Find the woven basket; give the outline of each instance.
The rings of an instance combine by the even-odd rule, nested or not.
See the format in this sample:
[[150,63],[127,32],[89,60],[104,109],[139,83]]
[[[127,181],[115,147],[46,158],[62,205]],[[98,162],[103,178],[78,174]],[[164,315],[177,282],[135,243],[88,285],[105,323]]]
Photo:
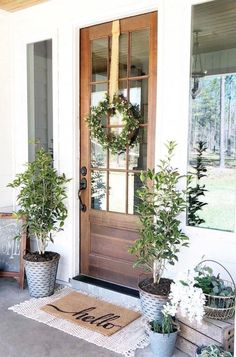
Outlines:
[[198,265],[198,266],[203,263],[208,262],[212,262],[217,264],[223,268],[227,273],[230,277],[231,281],[224,280],[222,279],[226,287],[231,287],[234,292],[234,295],[228,296],[221,296],[205,294],[206,298],[206,304],[204,308],[205,312],[205,316],[212,319],[221,320],[225,320],[229,319],[233,317],[235,312],[235,284],[233,279],[230,273],[229,272],[223,265],[216,261],[212,260],[202,260]]

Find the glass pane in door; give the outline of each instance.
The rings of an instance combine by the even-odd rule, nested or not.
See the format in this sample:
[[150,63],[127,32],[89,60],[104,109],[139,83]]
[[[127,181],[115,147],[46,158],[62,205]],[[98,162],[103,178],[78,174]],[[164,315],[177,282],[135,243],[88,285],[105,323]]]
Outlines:
[[126,99],[128,96],[128,91],[127,80],[123,80],[119,81],[119,94],[122,94]]
[[131,214],[136,214],[137,212],[137,206],[138,202],[137,191],[142,185],[139,174],[129,173],[128,178],[128,213]]
[[143,123],[147,123],[148,119],[148,81],[147,79],[143,79],[141,80],[132,80],[129,82],[130,86],[130,102],[134,105],[138,105],[140,109],[142,116],[142,121]]
[[139,130],[137,144],[136,142],[135,146],[129,149],[129,170],[146,170],[147,168],[147,128],[143,127],[142,126]]
[[104,150],[102,146],[98,142],[97,140],[91,137],[91,166],[95,168],[99,168],[103,167],[106,168],[107,162],[107,150]]
[[107,80],[107,68],[108,48],[108,39],[106,38],[100,38],[102,39],[97,39],[92,41],[92,81],[94,82]]
[[112,154],[110,151],[109,154],[109,168],[112,169],[126,169],[126,154],[125,152],[118,154]]
[[99,83],[101,84],[92,85],[91,96],[91,106],[97,106],[100,101],[103,100],[107,91],[107,84],[105,83]]
[[95,171],[95,170],[91,172],[91,208],[93,209],[102,210],[106,210],[106,185],[107,187],[106,180],[106,172],[100,171]]
[[120,78],[127,77],[127,70],[128,48],[128,34],[126,33],[120,35],[119,44],[119,76]]
[[109,175],[109,211],[124,213],[126,212],[126,173],[122,172],[110,172]]
[[137,31],[132,33],[131,36],[131,76],[134,77],[138,77],[143,76],[148,74],[149,70],[149,32],[148,28],[143,30]]

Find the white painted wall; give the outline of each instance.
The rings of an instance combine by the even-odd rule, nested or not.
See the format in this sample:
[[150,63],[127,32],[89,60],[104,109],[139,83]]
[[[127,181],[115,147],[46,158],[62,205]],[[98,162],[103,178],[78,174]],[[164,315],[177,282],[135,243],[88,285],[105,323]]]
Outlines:
[[[133,0],[89,0],[81,2],[77,0],[52,0],[52,1],[9,15],[3,22],[0,16],[0,54],[5,53],[0,58],[0,147],[1,155],[0,178],[1,203],[12,204],[12,192],[4,187],[7,181],[22,169],[22,164],[27,161],[27,91],[26,68],[26,44],[53,38],[53,100],[54,122],[54,148],[56,165],[60,171],[73,179],[69,185],[68,194],[69,215],[64,231],[57,236],[53,249],[58,251],[62,256],[59,271],[59,278],[66,281],[79,272],[78,209],[77,191],[78,187],[78,162],[79,158],[78,143],[78,72],[79,66],[78,57],[79,53],[78,30],[83,27],[155,10],[158,10],[158,77],[156,155],[157,161],[163,155],[164,145],[167,139],[173,139],[179,142],[174,163],[184,172],[186,171],[189,100],[189,80],[191,25],[191,5],[202,2],[195,0],[147,0],[143,1]],[[235,234],[200,228],[186,227],[182,226],[191,238],[191,247],[182,251],[179,262],[175,267],[168,270],[167,274],[172,277],[181,269],[186,269],[199,262],[202,256],[220,261],[230,269],[236,280],[236,268],[235,262],[236,240]]]
[[0,169],[0,207],[4,207],[12,204],[12,190],[6,187],[7,184],[12,177],[13,167],[13,159],[12,136],[13,133],[11,116],[12,102],[12,56],[11,22],[9,18],[3,10],[0,13],[0,156],[1,160]]

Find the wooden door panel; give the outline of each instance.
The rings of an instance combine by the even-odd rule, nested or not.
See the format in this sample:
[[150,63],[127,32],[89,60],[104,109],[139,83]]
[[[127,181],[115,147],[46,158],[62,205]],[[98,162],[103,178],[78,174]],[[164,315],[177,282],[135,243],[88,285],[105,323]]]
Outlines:
[[143,271],[140,269],[135,270],[135,275],[132,263],[125,262],[124,260],[114,259],[110,259],[106,257],[97,256],[90,253],[89,258],[89,276],[95,277],[106,281],[115,283],[124,286],[128,287],[137,288],[138,277]]
[[[112,22],[86,28],[81,30],[80,47],[81,58],[80,75],[80,148],[81,152],[80,167],[84,166],[88,169],[85,177],[87,181],[87,189],[81,192],[81,199],[87,208],[86,212],[81,212],[80,217],[81,226],[80,243],[80,259],[81,273],[90,276],[129,287],[137,287],[138,276],[142,271],[133,267],[134,257],[128,253],[128,248],[137,239],[139,234],[138,217],[133,213],[136,204],[135,193],[140,184],[138,177],[144,165],[149,168],[153,167],[154,159],[154,145],[156,108],[155,104],[156,92],[157,33],[157,14],[155,12],[120,20],[121,36],[126,37],[127,43],[122,49],[123,62],[125,56],[124,52],[127,47],[127,62],[121,64],[126,76],[122,75],[119,79],[120,86],[125,89],[128,100],[140,100],[140,110],[147,113],[147,121],[140,124],[140,132],[148,132],[143,137],[143,142],[138,144],[133,153],[127,146],[124,166],[118,168],[111,165],[108,149],[103,167],[94,165],[91,158],[91,147],[89,131],[84,119],[89,112],[91,100],[102,94],[104,89],[97,88],[109,88],[109,73],[112,27]],[[92,175],[93,171],[104,185],[101,202],[95,205],[94,190],[97,189]],[[148,56],[144,54],[142,49],[135,36],[140,34],[148,34]],[[118,213],[120,208],[116,208],[117,200],[124,199],[120,192],[125,196],[124,213]],[[142,72],[142,61],[145,61],[145,71]],[[94,69],[98,69],[98,74],[91,74]],[[101,151],[100,147],[93,142],[96,148]],[[96,62],[94,68],[94,58],[101,64]],[[149,97],[143,99],[144,94]],[[112,190],[112,181],[115,185]],[[126,179],[121,182],[122,177]],[[109,208],[116,212],[111,212]]]
[[91,226],[91,253],[94,253],[98,255],[106,256],[111,258],[115,258],[122,259],[128,262],[133,262],[133,257],[128,253],[128,249],[132,244],[138,237],[138,234],[128,230],[114,228],[108,227],[98,226],[94,225],[96,226]]

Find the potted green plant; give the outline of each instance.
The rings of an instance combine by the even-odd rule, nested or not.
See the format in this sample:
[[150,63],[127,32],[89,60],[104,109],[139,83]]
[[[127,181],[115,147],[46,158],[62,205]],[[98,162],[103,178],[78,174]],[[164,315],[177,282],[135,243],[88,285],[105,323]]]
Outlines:
[[170,357],[173,355],[175,347],[178,331],[179,333],[179,325],[174,321],[170,315],[165,314],[161,322],[158,320],[151,321],[149,324],[149,330],[150,346],[152,351],[155,356],[160,357]]
[[26,164],[26,169],[23,173],[17,174],[15,179],[8,186],[14,188],[20,188],[17,199],[20,208],[16,213],[16,217],[24,219],[23,229],[27,231],[27,236],[35,238],[37,243],[37,252],[29,252],[23,257],[25,265],[26,274],[30,295],[34,297],[42,297],[51,295],[54,291],[58,263],[60,256],[58,253],[46,251],[47,246],[49,242],[53,242],[53,233],[61,231],[67,216],[67,209],[64,203],[66,196],[66,183],[69,181],[64,174],[59,175],[53,165],[53,160],[50,154],[41,148],[36,154],[35,160]]
[[160,320],[162,306],[166,303],[170,289],[171,280],[163,278],[163,273],[167,263],[174,265],[178,258],[178,254],[182,246],[188,246],[188,238],[181,229],[179,217],[180,213],[184,212],[186,208],[186,190],[179,187],[180,181],[188,176],[180,175],[177,169],[172,167],[171,162],[176,144],[173,140],[166,144],[167,150],[167,154],[165,159],[161,160],[157,171],[149,169],[145,172],[141,173],[140,178],[142,182],[142,187],[136,192],[139,200],[137,208],[141,225],[140,232],[140,238],[129,248],[129,252],[135,255],[136,259],[134,266],[141,266],[147,271],[152,272],[152,278],[146,278],[138,284],[140,294],[141,304],[143,312],[149,320]]
[[233,357],[233,355],[229,352],[225,351],[222,346],[212,345],[208,345],[210,346],[202,346],[198,347],[196,353],[196,357]]
[[[195,286],[201,288],[206,297],[206,301],[205,312],[206,316],[213,319],[222,320],[226,320],[233,317],[235,312],[235,284],[233,279],[231,275],[227,269],[220,263],[216,261],[212,260],[204,260],[199,263],[195,269]],[[231,281],[221,279],[220,274],[214,274],[213,269],[206,265],[202,264],[206,262],[217,263],[221,268],[223,268],[230,278]]]

